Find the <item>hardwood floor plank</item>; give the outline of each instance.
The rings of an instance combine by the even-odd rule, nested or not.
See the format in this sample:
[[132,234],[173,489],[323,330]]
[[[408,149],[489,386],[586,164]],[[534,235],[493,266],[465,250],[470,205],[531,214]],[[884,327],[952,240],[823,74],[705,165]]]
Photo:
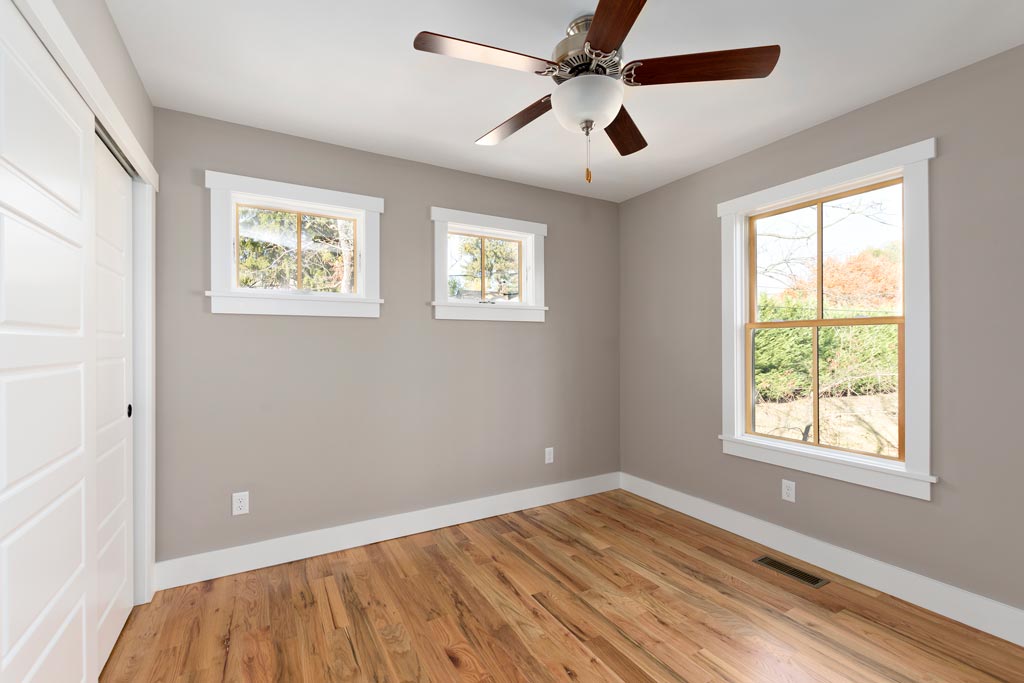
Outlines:
[[[1024,683],[1024,649],[1000,640],[623,491],[614,491],[164,591],[133,610],[101,676],[102,683],[321,683],[664,683]],[[767,552],[833,581],[816,590],[752,562]]]

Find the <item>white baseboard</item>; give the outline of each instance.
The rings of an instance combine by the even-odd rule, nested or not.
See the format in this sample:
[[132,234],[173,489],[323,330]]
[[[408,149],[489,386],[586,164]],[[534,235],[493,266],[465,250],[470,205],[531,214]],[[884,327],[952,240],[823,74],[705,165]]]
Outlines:
[[282,537],[155,563],[155,590],[170,588],[355,547],[620,488],[835,573],[1024,647],[1024,611],[967,591],[682,492],[624,473],[615,472],[583,479],[568,481]]
[[586,478],[562,482],[400,514],[357,522],[159,562],[155,566],[154,589],[161,590],[391,539],[607,491],[619,488],[620,474],[615,472]]
[[1024,610],[1019,609],[915,573],[685,493],[621,472],[621,487],[627,491],[850,579],[1024,647]]

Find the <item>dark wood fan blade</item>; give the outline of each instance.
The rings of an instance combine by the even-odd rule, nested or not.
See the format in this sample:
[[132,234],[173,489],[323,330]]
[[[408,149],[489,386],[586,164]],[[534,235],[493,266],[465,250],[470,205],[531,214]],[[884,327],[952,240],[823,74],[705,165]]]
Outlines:
[[558,67],[555,63],[547,60],[482,44],[425,31],[419,33],[414,40],[414,48],[418,50],[532,73],[543,73],[551,67]]
[[629,85],[650,85],[740,79],[763,78],[772,73],[780,57],[781,49],[778,45],[690,54],[632,61],[623,68],[623,82]]
[[644,149],[648,144],[625,108],[621,107],[615,119],[606,127],[605,131],[620,154],[626,156]]
[[475,144],[484,145],[496,145],[544,114],[551,110],[551,96],[547,95],[516,114],[477,140]]
[[646,0],[600,0],[586,38],[593,50],[608,52],[619,49],[645,4]]

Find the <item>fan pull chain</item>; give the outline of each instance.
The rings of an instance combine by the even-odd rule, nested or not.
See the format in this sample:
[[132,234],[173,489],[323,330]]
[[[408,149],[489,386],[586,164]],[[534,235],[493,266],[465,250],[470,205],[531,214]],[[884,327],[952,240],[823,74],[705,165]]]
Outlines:
[[587,183],[592,183],[592,174],[590,166],[591,164],[591,139],[589,128],[586,132],[586,165],[585,178]]

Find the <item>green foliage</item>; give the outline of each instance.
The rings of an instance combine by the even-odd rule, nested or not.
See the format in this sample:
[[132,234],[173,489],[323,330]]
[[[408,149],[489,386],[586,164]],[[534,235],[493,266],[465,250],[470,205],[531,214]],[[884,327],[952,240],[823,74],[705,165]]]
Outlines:
[[[862,325],[819,328],[819,391],[821,396],[846,396],[893,392],[898,390],[898,331],[896,325]],[[810,396],[813,386],[812,374],[813,345],[812,328],[762,328],[755,331],[753,367],[755,390],[762,401],[789,401]],[[763,295],[757,304],[763,320],[800,320],[814,317],[814,307],[797,299],[772,300]]]
[[238,249],[239,253],[238,282],[240,287],[267,289],[294,289],[297,281],[296,236],[295,213],[238,206],[239,229]]
[[355,224],[352,220],[301,214],[301,250],[302,272],[298,272],[299,236],[296,229],[297,213],[239,206],[238,273],[238,287],[265,289],[301,289],[315,291],[350,293],[355,291]]
[[355,223],[350,220],[302,214],[302,289],[313,291],[351,293],[355,292]]
[[[515,299],[519,297],[519,288],[520,246],[518,242],[493,238],[484,238],[483,280],[486,285],[486,299],[502,298]],[[467,273],[481,274],[481,255],[480,240],[464,240],[461,245],[462,253],[469,258],[465,267]],[[468,277],[463,285],[464,290],[479,290],[479,277]]]

